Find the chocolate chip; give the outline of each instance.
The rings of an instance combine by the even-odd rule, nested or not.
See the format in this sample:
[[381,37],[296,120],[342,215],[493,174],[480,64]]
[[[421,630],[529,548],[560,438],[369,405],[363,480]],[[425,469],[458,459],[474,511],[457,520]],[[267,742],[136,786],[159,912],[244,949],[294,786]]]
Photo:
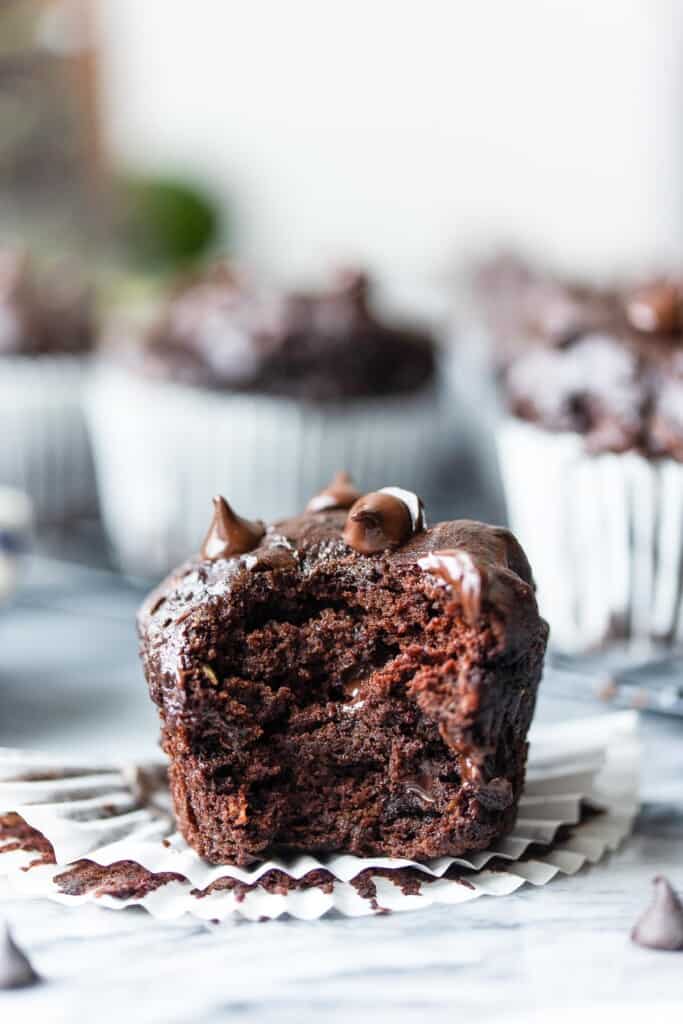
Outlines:
[[635,289],[626,297],[626,314],[633,327],[640,331],[650,333],[672,333],[681,327],[682,299],[680,290],[674,283],[666,281],[657,281]]
[[34,969],[25,953],[17,946],[7,925],[0,926],[4,934],[0,934],[0,990],[6,990],[31,986],[39,982],[40,978]]
[[653,902],[640,918],[631,932],[631,938],[634,943],[648,948],[673,951],[683,949],[683,906],[667,879],[658,875],[653,881],[655,892]]
[[211,561],[235,556],[251,551],[259,542],[266,532],[261,521],[253,522],[242,518],[235,514],[225,499],[221,495],[213,498],[214,512],[211,525],[200,550],[201,558]]
[[416,516],[407,502],[396,496],[397,489],[390,488],[376,492],[372,492],[357,500],[350,510],[343,533],[343,540],[355,550],[363,554],[373,554],[402,545],[420,528],[421,517],[418,503]]
[[334,509],[346,509],[351,507],[361,496],[360,492],[356,489],[350,476],[347,472],[341,471],[335,474],[330,483],[310,500],[306,508],[307,512],[317,513]]

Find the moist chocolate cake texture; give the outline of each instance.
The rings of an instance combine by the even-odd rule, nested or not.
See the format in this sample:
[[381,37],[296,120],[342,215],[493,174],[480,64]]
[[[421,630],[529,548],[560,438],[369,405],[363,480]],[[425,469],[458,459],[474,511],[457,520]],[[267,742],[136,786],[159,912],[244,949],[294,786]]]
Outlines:
[[507,257],[486,266],[477,283],[477,293],[494,340],[494,356],[507,404],[514,415],[553,431],[572,431],[584,435],[589,452],[639,451],[649,457],[668,457],[683,462],[683,279],[665,278],[608,288],[563,279]]
[[201,553],[177,570],[151,594],[138,615],[141,651],[150,693],[160,712],[162,745],[170,760],[169,778],[178,825],[188,842],[209,862],[247,865],[274,852],[311,851],[429,858],[485,848],[513,826],[524,778],[528,729],[533,713],[547,639],[547,626],[538,613],[530,567],[518,543],[507,530],[464,520],[428,526],[417,496],[394,486],[360,497],[345,476],[334,481],[303,515],[268,526],[241,520],[221,498]]

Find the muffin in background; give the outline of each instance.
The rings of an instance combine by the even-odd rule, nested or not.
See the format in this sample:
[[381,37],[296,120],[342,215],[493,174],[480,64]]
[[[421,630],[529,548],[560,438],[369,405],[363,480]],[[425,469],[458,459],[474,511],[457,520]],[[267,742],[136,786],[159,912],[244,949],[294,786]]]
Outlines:
[[93,510],[96,501],[94,476],[82,406],[83,388],[88,360],[94,339],[93,314],[89,292],[67,272],[57,268],[39,273],[21,251],[0,250],[0,431],[4,440],[0,450],[0,484],[17,488],[30,495],[37,522],[59,524]]
[[348,466],[361,487],[371,488],[378,479],[404,479],[418,490],[427,488],[441,434],[442,409],[437,348],[430,334],[416,327],[387,323],[373,311],[367,277],[355,272],[339,273],[327,289],[316,292],[273,293],[254,287],[223,263],[180,285],[152,324],[113,336],[93,382],[88,409],[103,514],[119,563],[130,573],[159,577],[198,543],[204,527],[206,503],[215,492],[226,488],[246,515],[271,518],[298,508],[342,465]]
[[620,642],[635,648],[683,644],[683,280],[662,278],[636,285],[607,288],[586,286],[518,268],[515,278],[509,273],[482,279],[495,363],[506,410],[497,428],[500,463],[510,521],[535,566],[540,606],[550,623],[552,645],[572,653]]

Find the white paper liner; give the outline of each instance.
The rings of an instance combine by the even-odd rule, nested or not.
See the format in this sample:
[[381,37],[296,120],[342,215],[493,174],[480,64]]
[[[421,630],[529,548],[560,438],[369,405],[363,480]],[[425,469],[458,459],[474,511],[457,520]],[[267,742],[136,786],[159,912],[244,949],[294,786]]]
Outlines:
[[[27,868],[37,854],[22,851],[0,852],[0,877],[6,876],[17,893],[30,897],[46,897],[71,906],[90,901],[116,909],[140,904],[157,917],[171,919],[187,914],[207,920],[222,920],[233,915],[255,920],[287,913],[296,918],[315,919],[334,909],[348,916],[363,916],[385,910],[411,910],[437,903],[463,903],[483,895],[508,895],[525,884],[545,885],[559,873],[570,875],[616,849],[631,830],[637,807],[639,748],[636,713],[621,712],[533,730],[526,786],[514,831],[488,850],[460,858],[442,857],[424,863],[394,858],[361,858],[349,855],[299,856],[290,860],[272,859],[251,869],[210,865],[193,852],[175,830],[166,789],[155,791],[151,801],[141,802],[139,783],[158,773],[158,767],[71,765],[24,751],[0,750],[0,815],[15,812],[52,842],[58,863]],[[87,857],[102,866],[129,859],[154,872],[175,872],[185,877],[187,882],[169,882],[141,898],[120,899],[91,892],[76,896],[66,895],[54,880],[72,861]],[[226,876],[251,884],[273,868],[299,879],[315,868],[325,868],[337,878],[332,893],[315,888],[278,895],[256,887],[240,900],[229,890],[199,898],[191,892]],[[437,881],[421,887],[419,895],[407,895],[387,877],[375,877],[376,902],[360,896],[349,881],[367,868],[417,868]],[[459,879],[442,877],[453,865],[463,870]],[[581,813],[588,805],[602,812],[585,818]],[[563,826],[572,826],[569,836],[560,831]]]
[[436,389],[428,389],[418,395],[317,406],[282,398],[216,392],[147,379],[109,366],[100,366],[92,385],[87,405],[104,520],[121,564],[129,572],[158,577],[197,548],[206,531],[212,495],[222,492],[241,515],[269,521],[300,512],[308,501],[340,469],[348,470],[361,490],[376,490],[379,486],[398,484],[421,493],[429,489],[441,443],[445,442],[443,395]]
[[73,516],[91,513],[96,506],[96,490],[91,454],[82,407],[83,391],[87,370],[87,361],[67,355],[58,357],[3,357],[0,362],[0,483],[25,491],[33,502],[36,519],[41,522],[60,523]]
[[669,459],[649,460],[635,453],[586,455],[583,436],[572,433],[553,433],[508,417],[498,429],[498,446],[511,528],[525,549],[535,573],[540,609],[551,625],[551,644],[570,653],[590,649],[611,637],[625,636],[637,648],[653,641],[679,645],[683,643],[683,465]]
[[6,601],[16,587],[23,557],[27,547],[33,519],[33,512],[31,502],[23,492],[11,488],[0,486],[0,606]]

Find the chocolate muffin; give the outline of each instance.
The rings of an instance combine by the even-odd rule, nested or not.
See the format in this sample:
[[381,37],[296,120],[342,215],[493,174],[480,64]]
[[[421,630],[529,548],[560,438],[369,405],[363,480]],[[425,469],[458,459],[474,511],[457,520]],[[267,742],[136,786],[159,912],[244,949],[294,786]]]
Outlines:
[[274,851],[347,852],[424,859],[485,848],[513,826],[524,779],[527,741],[547,639],[547,626],[538,613],[530,567],[521,548],[509,531],[470,521],[443,522],[428,528],[417,495],[394,487],[360,496],[347,477],[337,477],[299,516],[269,525],[240,518],[222,498],[215,499],[215,515],[200,554],[172,574],[146,601],[138,617],[142,658],[151,696],[158,706],[178,825],[189,843],[209,862],[247,864]]
[[0,484],[12,486],[30,494],[38,521],[59,524],[75,516],[92,513],[96,506],[95,483],[82,406],[83,385],[87,371],[87,357],[93,346],[95,331],[90,292],[67,267],[37,268],[25,253],[7,249],[0,252],[0,434],[11,441],[0,448]]
[[509,259],[490,265],[479,280],[479,289],[493,337],[493,355],[507,406],[514,416],[554,432],[572,432],[582,435],[587,450],[594,453],[635,451],[651,458],[666,457],[683,462],[683,279],[662,278],[631,285],[605,287],[565,279]]
[[13,250],[0,251],[0,357],[13,356],[31,356],[82,355],[92,350],[95,336],[92,296],[87,288],[67,272],[61,273],[57,270],[38,272],[24,252]]
[[678,645],[683,642],[683,541],[678,525],[683,515],[683,279],[672,277],[608,287],[579,283],[508,260],[491,267],[478,284],[491,334],[494,365],[507,413],[498,428],[500,461],[511,525],[533,559],[539,587],[539,600],[551,624],[554,642],[566,650],[580,651],[614,643]]
[[358,271],[339,272],[328,287],[317,292],[262,293],[226,265],[221,263],[204,274],[180,286],[137,350],[142,372],[204,387],[283,396],[319,402],[403,394],[419,391],[435,376],[435,341],[424,331],[383,321],[372,309],[369,279]]
[[233,269],[221,265],[182,285],[151,328],[120,343],[97,375],[89,407],[105,521],[121,564],[133,573],[159,579],[191,549],[204,526],[207,501],[224,487],[244,514],[272,520],[283,514],[294,514],[340,465],[348,465],[363,488],[369,489],[377,478],[402,479],[421,493],[437,492],[441,457],[448,445],[452,411],[437,370],[437,346],[428,331],[383,319],[376,311],[367,277],[354,271],[337,275],[330,286],[317,292],[269,293],[239,277]]

